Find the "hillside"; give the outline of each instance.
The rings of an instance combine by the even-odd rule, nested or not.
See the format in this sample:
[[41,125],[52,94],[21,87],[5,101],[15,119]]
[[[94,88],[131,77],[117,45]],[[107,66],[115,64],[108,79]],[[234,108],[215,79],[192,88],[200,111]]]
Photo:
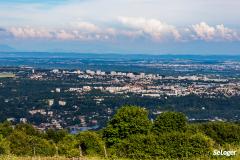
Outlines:
[[18,124],[14,126],[8,122],[0,123],[0,149],[1,159],[14,159],[18,160],[37,159],[49,160],[54,159],[64,160],[82,157],[83,160],[108,159],[195,159],[239,159],[240,143],[240,127],[239,123],[221,122],[189,123],[187,118],[184,114],[177,112],[164,112],[157,116],[157,118],[151,121],[148,117],[148,111],[143,108],[135,106],[122,106],[108,123],[106,127],[99,131],[89,131],[81,132],[75,135],[70,134],[64,130],[54,130],[50,129],[44,132],[37,131],[31,124]]

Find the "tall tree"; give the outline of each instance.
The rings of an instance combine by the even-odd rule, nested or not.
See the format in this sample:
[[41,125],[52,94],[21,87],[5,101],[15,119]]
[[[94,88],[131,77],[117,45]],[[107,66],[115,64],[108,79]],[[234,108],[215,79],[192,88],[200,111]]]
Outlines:
[[151,127],[151,122],[148,117],[148,111],[143,108],[142,108],[135,106],[125,106],[121,108],[120,108],[110,121],[107,126],[104,130],[103,132],[103,136],[106,140],[108,146],[110,146],[121,141],[123,139],[133,134],[147,134],[149,130]]

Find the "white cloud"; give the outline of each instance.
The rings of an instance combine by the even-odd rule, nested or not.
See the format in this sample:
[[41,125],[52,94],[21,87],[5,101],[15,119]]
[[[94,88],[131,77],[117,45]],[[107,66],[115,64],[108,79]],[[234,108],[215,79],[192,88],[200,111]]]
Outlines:
[[6,31],[10,32],[14,37],[23,38],[51,38],[53,37],[52,33],[45,29],[39,28],[38,29],[30,27],[12,27]]
[[161,40],[167,38],[172,37],[177,40],[180,39],[181,36],[177,29],[173,26],[155,19],[136,18],[130,17],[120,17],[119,20],[121,23],[127,27],[141,31],[146,34],[150,35],[153,39],[157,40]]
[[117,20],[121,23],[121,27],[106,26],[102,27],[92,23],[84,21],[77,21],[67,26],[60,28],[51,29],[47,28],[33,27],[11,27],[7,29],[1,29],[1,38],[5,37],[10,37],[30,39],[48,39],[71,40],[87,41],[94,40],[98,41],[103,40],[119,40],[122,38],[132,39],[143,38],[155,40],[159,42],[164,41],[168,41],[173,39],[179,41],[192,41],[196,40],[209,41],[240,41],[240,33],[232,29],[225,27],[223,24],[219,25],[211,26],[204,22],[187,27],[177,28],[173,26],[155,19],[136,18],[122,17]]
[[6,30],[6,32],[10,34],[14,37],[20,39],[22,38],[27,39],[27,38],[32,39],[49,39],[70,40],[79,40],[83,41],[96,40],[107,40],[115,36],[116,32],[115,29],[111,28],[101,28],[94,24],[87,22],[80,22],[82,21],[74,23],[74,25],[67,27],[64,29],[50,29],[44,28],[24,27],[12,27]]
[[72,25],[73,27],[79,30],[87,32],[100,32],[101,29],[96,25],[95,24],[83,21],[76,21],[78,22],[73,22]]
[[54,38],[64,40],[74,40],[76,38],[75,35],[64,30],[59,30],[61,31],[57,31],[55,34]]
[[194,25],[192,27],[194,31],[199,38],[203,40],[209,40],[213,39],[215,32],[215,28],[208,25],[204,22],[200,22],[202,23]]
[[232,41],[236,40],[240,40],[240,35],[235,31],[231,29],[224,27],[224,26],[222,23],[221,25],[217,25],[216,28],[216,34],[220,37],[226,40],[232,40]]
[[194,35],[193,36],[194,38],[207,41],[233,41],[240,40],[240,38],[237,32],[224,26],[223,24],[214,26],[211,26],[204,22],[201,22],[201,23],[193,25],[192,25],[191,29],[192,29]]

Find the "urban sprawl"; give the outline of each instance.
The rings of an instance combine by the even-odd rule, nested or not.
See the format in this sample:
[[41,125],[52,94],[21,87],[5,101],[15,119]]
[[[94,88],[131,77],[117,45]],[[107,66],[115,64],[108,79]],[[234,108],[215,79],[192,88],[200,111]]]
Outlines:
[[[158,74],[139,73],[112,71],[105,72],[100,70],[72,70],[54,69],[50,70],[46,69],[37,69],[30,67],[5,67],[1,68],[0,79],[0,87],[1,93],[6,92],[0,96],[0,104],[5,106],[10,105],[17,105],[20,111],[26,113],[11,113],[7,114],[6,120],[10,121],[14,123],[21,122],[25,123],[31,121],[39,130],[44,130],[48,128],[54,128],[58,129],[67,128],[73,133],[77,132],[81,130],[96,129],[101,128],[119,106],[115,106],[110,102],[111,98],[118,96],[127,98],[131,96],[144,99],[147,98],[158,100],[165,100],[171,97],[181,97],[191,95],[213,99],[220,96],[229,97],[240,95],[240,83],[239,79],[210,75],[194,75],[166,76]],[[153,115],[160,114],[162,111],[156,108],[151,111]],[[200,110],[206,110],[205,106],[200,106]],[[217,117],[209,120],[222,120]],[[37,96],[39,92],[46,96]],[[31,88],[31,86],[36,86],[36,89]],[[86,107],[92,105],[92,109]]]

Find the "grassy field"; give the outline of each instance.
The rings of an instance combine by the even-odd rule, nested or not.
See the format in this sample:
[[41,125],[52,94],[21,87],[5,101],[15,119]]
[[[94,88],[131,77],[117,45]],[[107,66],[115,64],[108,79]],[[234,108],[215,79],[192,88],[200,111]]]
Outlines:
[[[57,157],[24,157],[8,156],[0,156],[0,160],[106,160],[105,158],[99,157],[89,157],[77,158],[73,158]],[[120,159],[118,160],[122,160],[124,159]],[[125,158],[124,160],[126,160]]]
[[[0,160],[131,160],[129,159],[119,159],[113,158],[115,159],[108,158],[108,159],[100,157],[89,157],[77,158],[73,158],[57,157],[23,157],[7,156],[0,156]],[[205,157],[200,158],[186,159],[182,159],[185,160],[240,160],[240,156],[237,156],[233,157],[217,157],[213,158]],[[165,160],[169,160],[171,159],[167,159]]]
[[[93,157],[89,157],[75,158],[58,157],[37,157],[39,156],[33,157],[18,157],[11,155],[7,155],[5,156],[0,156],[0,160],[130,160],[132,159],[116,158],[106,158],[97,156]],[[240,160],[240,148],[238,147],[231,147],[231,149],[229,148],[227,149],[236,151],[236,156],[229,156],[231,157],[221,156],[206,157],[196,158],[186,158],[181,160],[239,160]],[[175,160],[173,159],[164,159],[167,160]],[[180,160],[182,159],[178,159]]]
[[0,160],[131,160],[129,159],[118,159],[114,158],[114,159],[99,157],[87,157],[77,158],[73,158],[57,157],[24,157],[8,156],[0,156]]
[[[73,159],[75,158],[56,157],[23,157],[7,156],[2,156],[1,155],[0,160],[77,160],[79,159],[77,158]],[[87,160],[89,159],[85,158],[81,158],[81,159],[78,160]]]

